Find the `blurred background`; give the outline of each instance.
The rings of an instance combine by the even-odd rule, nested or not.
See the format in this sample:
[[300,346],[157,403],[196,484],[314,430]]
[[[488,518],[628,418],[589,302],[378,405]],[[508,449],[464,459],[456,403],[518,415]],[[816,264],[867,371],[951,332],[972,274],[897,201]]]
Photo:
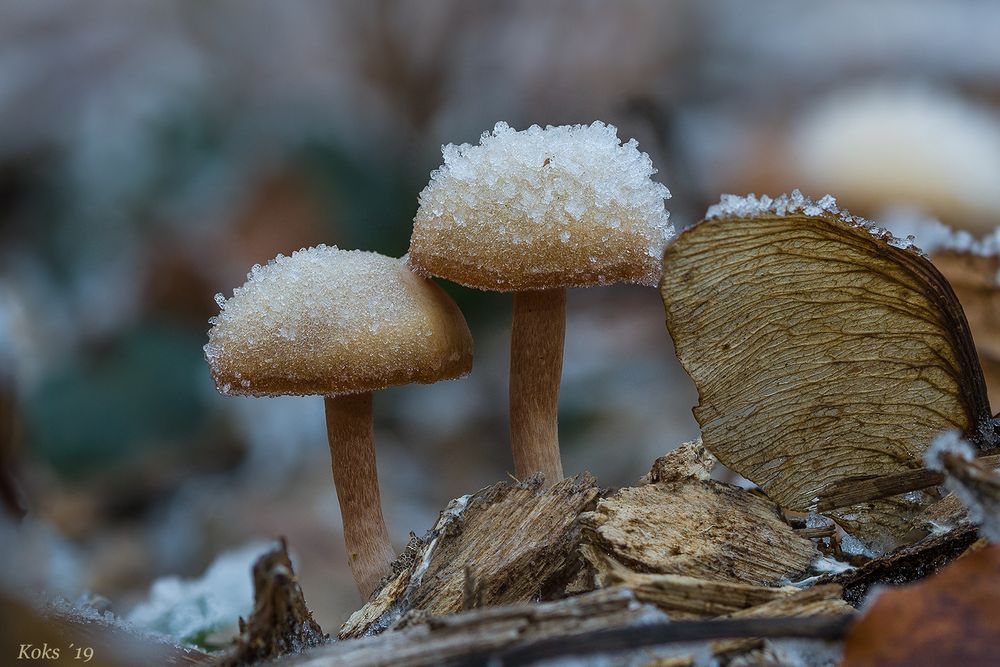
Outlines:
[[[0,587],[15,593],[90,599],[137,624],[205,645],[224,641],[238,614],[249,612],[249,563],[269,538],[288,536],[308,601],[326,631],[333,631],[359,603],[345,560],[320,398],[244,399],[217,395],[201,352],[217,292],[229,296],[252,265],[318,242],[400,255],[406,251],[418,194],[441,159],[441,143],[474,142],[499,119],[517,126],[607,121],[649,153],[674,197],[666,203],[678,228],[690,225],[724,192],[777,194],[798,187],[817,198],[829,191],[856,213],[939,220],[987,239],[1000,220],[1000,4],[989,0],[853,0],[833,3],[706,1],[313,1],[179,0],[172,2],[34,0],[0,4],[0,515]],[[698,434],[690,411],[698,396],[673,355],[656,289],[621,287],[570,291],[560,425],[566,473],[590,470],[607,486],[633,483],[659,455]],[[397,546],[428,529],[447,500],[508,477],[506,374],[510,297],[446,286],[463,307],[477,341],[475,369],[464,381],[391,389],[376,396],[376,430],[385,515]]]

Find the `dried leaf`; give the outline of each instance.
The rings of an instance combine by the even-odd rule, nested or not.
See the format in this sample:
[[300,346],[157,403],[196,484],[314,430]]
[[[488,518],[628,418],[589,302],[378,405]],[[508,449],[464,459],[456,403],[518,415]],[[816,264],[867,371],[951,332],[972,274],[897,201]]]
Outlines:
[[[884,235],[826,202],[815,204],[784,198],[780,214],[755,199],[741,209],[730,202],[716,215],[685,231],[665,253],[662,292],[669,327],[681,362],[698,387],[701,404],[693,412],[702,428],[703,444],[726,465],[757,484],[785,508],[808,512],[826,486],[850,477],[887,475],[910,470],[938,432],[957,428],[981,443],[992,426],[983,377],[962,310],[948,283],[927,259],[911,248],[897,247]],[[884,548],[909,540],[913,514],[934,499],[927,493],[855,506],[830,513],[852,534]]]
[[996,665],[1000,651],[1000,616],[995,612],[1000,600],[1000,546],[991,546],[957,560],[939,573],[919,583],[882,592],[861,619],[850,630],[845,644],[844,667],[892,666],[911,667],[953,665]]
[[943,250],[932,255],[932,260],[952,286],[966,314],[983,370],[988,391],[992,404],[1000,399],[1000,288],[996,280],[1000,266],[1000,256],[975,254],[956,250]]

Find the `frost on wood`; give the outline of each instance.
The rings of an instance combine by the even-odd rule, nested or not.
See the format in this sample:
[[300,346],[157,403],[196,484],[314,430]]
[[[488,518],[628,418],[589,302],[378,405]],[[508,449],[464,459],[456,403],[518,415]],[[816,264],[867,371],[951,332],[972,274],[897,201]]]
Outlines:
[[925,454],[926,465],[945,474],[945,487],[955,495],[968,511],[969,518],[977,525],[982,536],[993,543],[1000,542],[1000,477],[992,467],[975,458],[975,449],[956,432],[950,431],[939,436]]
[[502,483],[483,489],[464,501],[460,511],[446,510],[433,530],[423,540],[413,540],[397,561],[397,572],[340,630],[341,639],[379,633],[392,625],[398,627],[419,622],[424,616],[454,613],[462,609],[470,586],[474,586],[476,600],[483,606],[542,599],[560,594],[580,571],[578,514],[592,507],[598,494],[595,478],[583,473],[545,489],[539,476],[518,484]]
[[[776,504],[739,488],[713,481],[690,478],[665,481],[621,490],[598,502],[596,509],[581,516],[585,542],[625,566],[637,572],[684,575],[718,581],[766,586],[804,574],[817,553],[812,542],[799,536],[783,521]],[[591,561],[599,576],[607,576],[605,561]]]
[[661,252],[674,231],[663,201],[671,195],[665,186],[650,179],[656,172],[647,154],[640,152],[634,139],[622,146],[615,127],[596,122],[588,126],[531,127],[518,133],[503,122],[482,136],[480,145],[444,146],[444,164],[432,174],[430,182],[421,194],[410,247],[410,261],[416,269],[479,289],[513,291],[606,284],[622,282],[655,285],[659,278]]
[[[727,466],[759,486],[783,508],[810,512],[830,484],[853,477],[891,475],[917,467],[924,450],[938,433],[952,427],[973,435],[991,419],[983,376],[962,309],[944,278],[924,256],[892,245],[889,239],[839,211],[833,202],[810,204],[793,195],[783,201],[727,200],[706,219],[683,233],[665,252],[662,296],[678,357],[699,390],[699,404],[695,409],[704,445]],[[839,509],[829,515],[868,546],[884,552],[910,540],[916,514],[934,498],[919,492],[887,500]]]
[[937,572],[965,552],[977,539],[977,533],[974,527],[966,525],[957,527],[944,533],[929,536],[914,544],[905,546],[871,560],[858,567],[820,577],[817,584],[834,583],[843,586],[843,599],[857,608],[863,605],[871,592],[885,586],[895,586],[918,580]]
[[887,87],[883,85],[843,91],[823,101],[798,124],[792,144],[794,173],[810,186],[832,191],[873,211],[894,203],[916,204],[936,215],[974,225],[983,232],[1000,223],[1000,202],[996,185],[1000,180],[1000,119],[993,113],[968,103],[946,91],[910,86]]
[[464,375],[472,368],[472,340],[465,321],[454,302],[437,286],[411,272],[404,261],[369,252],[340,250],[334,247],[320,246],[277,257],[265,266],[254,266],[244,286],[237,288],[229,300],[216,296],[222,312],[210,320],[212,327],[204,351],[219,390],[226,394],[270,395],[283,394],[336,394],[369,391],[412,382],[428,383]]

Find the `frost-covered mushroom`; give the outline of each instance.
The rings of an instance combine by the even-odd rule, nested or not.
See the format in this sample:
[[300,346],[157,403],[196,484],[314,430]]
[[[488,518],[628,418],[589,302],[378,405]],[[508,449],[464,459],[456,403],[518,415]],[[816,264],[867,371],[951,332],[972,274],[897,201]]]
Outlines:
[[977,234],[987,233],[1000,224],[1000,200],[997,196],[997,185],[1000,181],[1000,116],[949,91],[924,86],[883,84],[844,89],[824,98],[802,116],[793,129],[787,163],[789,177],[817,192],[834,192],[848,205],[880,216],[883,209],[900,205],[916,206],[949,223]]
[[566,288],[625,283],[656,285],[661,272],[660,259],[673,230],[663,201],[671,195],[665,186],[650,179],[656,172],[648,156],[640,152],[634,139],[622,146],[615,127],[596,122],[589,126],[537,127],[518,132],[501,122],[482,136],[480,145],[443,146],[444,161],[421,194],[410,246],[410,263],[416,270],[479,289],[514,292],[510,380],[510,431],[516,475],[523,477],[542,470],[550,484],[563,478],[557,431],[557,406],[563,355]]
[[213,319],[205,354],[221,393],[260,396],[293,395],[324,395],[329,446],[351,569],[361,594],[367,599],[395,559],[381,511],[372,426],[372,391],[411,382],[429,383],[466,376],[472,365],[472,336],[457,305],[436,284],[411,272],[404,261],[375,253],[320,246],[273,259],[267,266],[254,266],[245,284],[228,300],[216,296],[222,312]]

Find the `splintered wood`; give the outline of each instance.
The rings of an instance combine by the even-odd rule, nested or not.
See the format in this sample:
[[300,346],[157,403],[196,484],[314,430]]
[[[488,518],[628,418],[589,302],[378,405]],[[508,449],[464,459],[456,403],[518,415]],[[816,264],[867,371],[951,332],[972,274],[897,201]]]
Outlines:
[[341,665],[354,667],[385,665],[401,666],[448,664],[483,664],[485,656],[509,648],[555,637],[575,637],[603,629],[628,626],[632,624],[667,619],[664,615],[651,607],[639,604],[629,591],[615,587],[549,603],[523,603],[461,613],[449,616],[428,618],[427,622],[374,637],[345,642],[337,642],[300,657],[281,661],[281,666],[314,667],[333,667]]
[[630,590],[614,587],[551,602],[525,603],[473,610],[448,616],[428,618],[425,623],[358,640],[336,642],[300,656],[292,656],[276,662],[283,667],[381,667],[416,667],[426,665],[532,665],[556,659],[574,659],[573,664],[591,664],[581,659],[600,656],[600,664],[655,664],[650,661],[676,658],[682,666],[693,664],[693,657],[708,640],[749,640],[756,643],[756,637],[796,637],[828,639],[842,638],[851,616],[826,614],[804,617],[755,617],[673,622],[655,607],[639,603]]
[[233,649],[219,660],[216,667],[235,667],[252,664],[319,645],[328,639],[308,608],[288,554],[286,540],[282,539],[273,549],[259,558],[253,566],[253,576],[255,603],[253,612],[248,623],[239,618],[240,634]]
[[340,632],[340,638],[358,637],[379,632],[396,623],[410,624],[427,615],[444,615],[462,610],[469,588],[474,586],[478,604],[489,606],[559,596],[580,571],[578,514],[594,506],[599,490],[593,477],[583,473],[546,489],[538,476],[518,484],[502,483],[483,489],[443,512],[435,528],[422,540],[412,541],[400,559],[406,565],[378,591],[372,599],[349,619]]
[[[818,554],[812,542],[797,535],[783,519],[774,503],[739,488],[708,480],[688,478],[623,489],[599,502],[596,509],[581,516],[585,541],[625,566],[638,572],[681,575],[718,581],[766,586],[795,578],[804,573]],[[605,562],[590,560],[598,575],[607,575]]]
[[632,590],[639,600],[655,605],[675,619],[704,618],[728,614],[791,596],[800,590],[791,586],[772,588],[668,574],[646,574],[633,572],[587,544],[583,551],[589,562],[594,563],[603,587],[621,586]]

